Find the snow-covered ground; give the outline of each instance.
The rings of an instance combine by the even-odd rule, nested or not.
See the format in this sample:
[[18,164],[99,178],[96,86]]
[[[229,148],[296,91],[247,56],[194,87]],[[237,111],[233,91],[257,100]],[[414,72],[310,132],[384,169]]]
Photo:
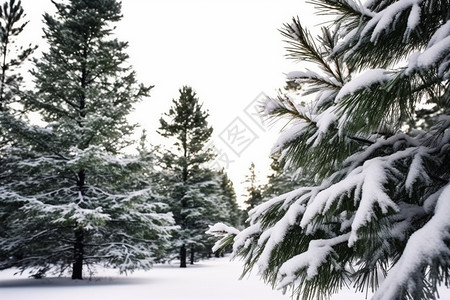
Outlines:
[[[13,276],[14,270],[0,271],[0,300],[7,300],[72,300],[100,300],[104,299],[111,300],[161,300],[270,300],[290,300],[289,295],[284,295],[279,291],[273,290],[264,284],[254,275],[238,281],[241,270],[241,263],[237,261],[231,261],[227,258],[220,258],[201,262],[182,270],[176,265],[156,265],[152,270],[145,272],[136,272],[128,276],[119,276],[116,271],[101,271],[94,277],[81,281],[73,281],[67,278],[58,278],[30,279],[25,275],[19,276]],[[364,295],[345,291],[331,299],[335,300],[356,300],[365,299]]]

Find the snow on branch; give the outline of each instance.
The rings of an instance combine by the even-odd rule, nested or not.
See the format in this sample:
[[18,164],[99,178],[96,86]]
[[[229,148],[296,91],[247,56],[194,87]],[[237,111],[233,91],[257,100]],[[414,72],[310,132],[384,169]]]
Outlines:
[[207,229],[206,233],[221,238],[214,245],[212,249],[212,252],[216,252],[224,248],[228,245],[232,243],[235,236],[241,232],[237,229],[233,227],[226,225],[222,223],[217,223],[211,226],[210,224],[208,231]]
[[309,124],[310,123],[303,121],[305,120],[297,120],[292,123],[291,127],[281,132],[278,138],[271,151],[272,154],[279,152],[286,148],[286,145],[304,134],[306,129]]
[[322,264],[323,264],[327,261],[328,257],[334,253],[333,246],[344,243],[348,240],[350,234],[348,233],[330,239],[312,240],[310,243],[307,251],[300,254],[288,260],[280,267],[279,272],[283,279],[279,282],[278,287],[280,289],[284,288],[296,280],[298,272],[303,269],[306,269],[306,280],[310,280],[318,274],[318,270]]
[[226,225],[223,223],[220,222],[213,225],[210,225],[208,231],[207,229],[206,233],[211,234],[217,236],[222,236],[225,234],[232,234],[237,235],[240,231],[237,229],[233,227]]
[[378,39],[382,34],[383,32],[387,33],[391,30],[392,24],[392,20],[398,18],[401,14],[405,13],[409,10],[407,25],[407,30],[411,31],[415,29],[419,23],[420,19],[420,8],[419,6],[422,0],[400,0],[388,6],[381,11],[375,14],[372,18],[367,24],[361,34],[362,37],[368,34],[368,32],[372,31],[370,40],[372,43],[376,43]]
[[[361,247],[356,243],[367,238],[367,229],[379,222],[389,225],[390,231],[382,233],[382,239],[386,238],[386,243],[406,242],[410,234],[422,226],[421,222],[435,210],[447,209],[442,199],[450,195],[450,190],[446,193],[432,195],[436,178],[434,165],[440,165],[440,158],[435,154],[447,152],[450,138],[450,130],[442,131],[442,127],[449,128],[450,124],[446,118],[442,118],[441,130],[433,130],[412,137],[405,134],[397,134],[387,139],[381,138],[345,160],[341,168],[317,186],[300,188],[267,201],[250,211],[249,227],[235,235],[233,249],[236,256],[242,256],[247,260],[248,268],[257,266],[261,275],[281,288],[298,284],[299,280],[313,280],[322,266],[327,268],[342,267],[342,262],[336,253],[342,251],[358,252]],[[296,253],[288,253],[297,255],[287,257],[277,254],[285,247],[292,247],[291,242],[295,235],[309,247]],[[432,223],[435,229],[441,231],[433,247],[443,246],[438,242],[446,240],[449,228],[437,228],[439,219],[436,213]],[[427,200],[422,198],[422,186],[426,187]],[[437,265],[426,257],[425,261],[431,266]],[[373,248],[381,253],[383,249]],[[448,255],[439,249],[441,255]],[[364,275],[371,271],[363,270]]]
[[377,155],[376,153],[385,149],[391,148],[395,151],[410,147],[418,147],[421,142],[405,134],[400,133],[387,139],[380,138],[374,143],[368,147],[362,152],[358,152],[350,156],[344,161],[344,165],[348,165],[350,171],[357,167],[361,165],[372,157]]
[[[340,200],[342,196],[350,193],[354,194],[354,202],[359,204],[352,225],[352,234],[349,240],[349,246],[352,246],[358,239],[357,231],[362,227],[372,220],[375,215],[374,209],[376,206],[380,208],[383,214],[387,214],[391,210],[398,211],[398,207],[389,196],[386,192],[384,186],[387,182],[391,174],[396,172],[391,161],[394,157],[386,157],[376,158],[367,161],[361,166],[354,169],[343,179],[325,189],[320,191],[309,203],[307,208],[299,224],[309,232],[314,228],[313,221],[317,216],[326,214],[335,202]],[[395,157],[401,159],[403,156]],[[403,155],[407,157],[409,153]]]
[[287,80],[299,80],[302,82],[323,85],[333,88],[337,88],[341,87],[341,83],[337,81],[334,77],[330,76],[326,77],[321,75],[318,73],[311,71],[304,72],[302,71],[291,71],[293,72],[289,72],[286,76]]
[[439,65],[438,74],[444,80],[448,80],[450,77],[449,63],[450,65],[450,19],[436,31],[431,38],[426,48],[423,52],[415,52],[409,56],[407,69],[405,70],[405,74],[409,75],[414,71],[418,71],[431,69]]
[[[294,202],[294,203],[290,205],[283,217],[271,228],[268,229],[262,233],[258,241],[258,245],[264,245],[264,249],[262,252],[258,261],[258,265],[261,272],[268,268],[271,255],[277,245],[282,242],[285,236],[287,231],[295,224],[299,216],[301,216],[305,210],[306,203],[308,199],[307,197],[301,197]],[[305,191],[302,188],[301,192]]]
[[255,222],[257,223],[253,223],[249,226],[240,232],[234,239],[233,247],[233,251],[234,253],[238,253],[239,248],[246,248],[251,241],[251,236],[252,236],[261,232],[261,223],[259,222]]
[[27,202],[29,202],[22,208],[25,212],[34,213],[36,212],[42,216],[42,212],[54,215],[53,223],[64,223],[70,220],[74,221],[79,224],[83,224],[85,229],[88,230],[92,229],[99,224],[111,219],[110,215],[106,213],[103,213],[103,207],[97,207],[94,209],[88,209],[80,207],[78,204],[74,203],[54,205],[45,203],[34,198],[30,198]]
[[[404,250],[399,261],[395,264],[374,296],[373,300],[390,299],[397,299],[402,289],[406,289],[412,296],[423,286],[422,279],[423,273],[432,272],[438,272],[436,265],[447,268],[450,260],[450,250],[447,243],[450,239],[450,221],[449,217],[450,213],[450,183],[439,191],[439,195],[434,212],[434,216],[420,229],[411,235]],[[428,269],[433,266],[434,270]]]
[[387,73],[387,71],[383,69],[369,69],[364,72],[356,78],[347,83],[342,87],[337,95],[335,100],[337,102],[346,96],[355,94],[359,91],[366,89],[373,85],[382,83],[386,82],[392,78],[391,74]]
[[405,188],[408,192],[411,197],[414,190],[414,183],[421,178],[425,183],[427,185],[431,184],[432,181],[427,172],[424,165],[424,158],[430,158],[430,154],[428,154],[427,148],[423,147],[418,147],[415,155],[413,159],[409,168],[405,183]]

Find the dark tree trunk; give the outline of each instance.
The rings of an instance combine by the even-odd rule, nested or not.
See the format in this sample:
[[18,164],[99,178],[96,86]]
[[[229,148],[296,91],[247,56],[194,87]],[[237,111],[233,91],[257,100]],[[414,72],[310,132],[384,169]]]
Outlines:
[[191,246],[190,253],[190,264],[193,265],[194,263],[195,254],[195,250],[194,246]]
[[74,255],[74,261],[73,266],[72,279],[76,279],[81,280],[83,279],[82,274],[83,263],[84,253],[84,232],[82,228],[79,228],[75,230],[75,234]]
[[186,268],[186,255],[187,257],[186,248],[184,244],[181,246],[180,253],[180,267],[182,268]]
[[[74,258],[73,268],[72,275],[72,279],[76,279],[81,280],[83,279],[82,274],[84,255],[84,229],[79,227],[78,228],[78,224],[75,224],[75,229]],[[77,185],[79,189],[81,195],[83,195],[83,187],[84,189],[86,175],[84,170],[80,170],[78,173]],[[78,205],[83,205],[82,200],[78,200]]]

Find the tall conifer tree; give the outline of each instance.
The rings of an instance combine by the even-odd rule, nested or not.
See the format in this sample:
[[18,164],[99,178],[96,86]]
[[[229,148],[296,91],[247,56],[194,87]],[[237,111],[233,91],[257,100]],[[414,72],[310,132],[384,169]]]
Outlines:
[[214,173],[209,170],[203,169],[202,165],[212,159],[211,151],[206,145],[211,136],[213,129],[209,126],[207,121],[208,113],[203,110],[194,90],[190,87],[184,86],[179,91],[179,99],[173,101],[173,105],[160,121],[161,125],[159,131],[162,136],[174,139],[174,152],[168,151],[164,158],[169,177],[167,182],[172,187],[169,191],[170,203],[176,222],[181,227],[175,238],[174,245],[179,249],[180,259],[180,267],[186,267],[187,253],[187,248],[191,249],[191,263],[193,263],[195,249],[203,246],[204,234],[208,227],[208,210],[214,209],[216,205],[215,200],[211,195],[215,193],[218,184],[213,181]]
[[257,181],[255,168],[255,164],[252,162],[249,169],[250,174],[246,175],[246,179],[245,182],[247,185],[246,189],[247,193],[245,196],[248,198],[243,202],[247,205],[247,211],[251,210],[262,202],[262,190],[261,186],[257,184]]
[[220,213],[222,220],[232,226],[236,227],[240,227],[242,225],[243,219],[242,215],[243,211],[239,207],[237,202],[236,195],[234,188],[233,183],[229,178],[225,170],[221,170],[218,174],[218,181],[220,185],[220,195],[222,206]]

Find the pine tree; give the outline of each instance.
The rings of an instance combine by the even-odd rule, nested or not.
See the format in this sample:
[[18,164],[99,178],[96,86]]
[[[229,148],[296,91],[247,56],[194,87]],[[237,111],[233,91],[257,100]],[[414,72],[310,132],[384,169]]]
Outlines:
[[255,164],[252,162],[249,169],[250,174],[246,176],[246,180],[243,182],[248,184],[247,185],[246,189],[247,193],[245,196],[248,198],[243,202],[245,203],[247,207],[247,211],[251,210],[252,209],[262,202],[262,189],[257,183],[255,168]]
[[[324,28],[322,36],[315,40],[296,18],[281,31],[289,43],[288,53],[290,57],[310,64],[307,71],[288,74],[289,79],[298,82],[302,89],[300,99],[280,97],[268,100],[265,106],[266,113],[274,117],[290,117],[291,124],[281,135],[274,148],[282,154],[284,164],[305,169],[315,175],[318,184],[299,188],[276,197],[255,208],[250,218],[250,226],[239,233],[232,230],[220,242],[226,245],[235,234],[234,250],[236,255],[245,258],[245,273],[257,265],[264,279],[279,288],[291,288],[298,299],[325,299],[350,284],[360,291],[374,291],[373,299],[437,299],[439,285],[449,286],[450,279],[449,217],[449,161],[450,37],[450,1],[370,1],[363,5],[350,0],[317,0],[313,2],[322,14],[334,13],[337,17],[329,28]],[[416,120],[411,120],[424,103],[437,106],[435,117],[428,119],[428,129],[414,128]],[[311,105],[303,105],[309,99],[313,99]]]
[[239,227],[242,223],[242,211],[239,207],[237,202],[236,195],[234,188],[233,183],[229,178],[224,169],[218,172],[218,180],[220,187],[220,193],[219,191],[221,207],[220,210],[221,221],[226,223],[231,226],[235,227]]
[[[221,170],[218,174],[218,180],[220,184],[220,190],[217,199],[219,208],[216,212],[217,215],[210,221],[214,221],[209,226],[207,233],[212,233],[208,239],[210,245],[207,245],[218,258],[225,253],[223,252],[231,252],[231,247],[227,247],[215,248],[214,246],[216,242],[216,234],[214,231],[218,228],[228,228],[232,230],[239,231],[235,228],[242,228],[244,222],[247,217],[247,211],[239,208],[238,204],[236,200],[236,195],[234,190],[232,181],[228,177],[225,171]],[[226,244],[230,246],[230,243]]]
[[202,169],[202,165],[212,159],[212,154],[205,146],[211,135],[213,130],[207,123],[208,114],[203,111],[195,92],[191,87],[184,86],[179,90],[180,94],[179,99],[173,101],[173,105],[165,116],[168,120],[161,118],[159,132],[163,137],[174,138],[175,152],[167,151],[163,159],[168,173],[167,185],[171,187],[168,192],[170,199],[169,205],[173,211],[176,222],[180,229],[175,237],[174,246],[179,249],[180,257],[180,267],[186,267],[187,247],[191,250],[191,263],[194,263],[194,256],[196,249],[203,248],[204,234],[208,227],[208,211],[215,207],[214,195],[217,188],[217,182],[213,181],[213,173],[209,170]]
[[39,113],[46,124],[45,128],[30,126],[20,132],[24,143],[10,150],[14,159],[4,166],[4,170],[11,171],[6,180],[6,192],[0,195],[0,200],[15,204],[20,208],[7,217],[8,227],[7,237],[0,240],[0,248],[9,254],[0,264],[0,269],[15,267],[34,270],[36,276],[43,276],[47,271],[71,272],[73,279],[83,279],[83,266],[98,264],[119,268],[121,272],[150,268],[153,262],[161,257],[169,236],[173,219],[149,183],[135,182],[139,159],[123,157],[122,150],[131,143],[129,137],[136,126],[128,123],[127,118],[135,103],[148,95],[150,88],[137,83],[133,70],[127,63],[128,55],[124,52],[128,44],[112,38],[112,24],[121,20],[120,3],[114,0],[72,0],[66,3],[54,3],[57,10],[56,16],[44,15],[46,28],[44,32],[50,48],[39,60],[35,60],[34,79],[37,91],[23,100],[25,108]]

